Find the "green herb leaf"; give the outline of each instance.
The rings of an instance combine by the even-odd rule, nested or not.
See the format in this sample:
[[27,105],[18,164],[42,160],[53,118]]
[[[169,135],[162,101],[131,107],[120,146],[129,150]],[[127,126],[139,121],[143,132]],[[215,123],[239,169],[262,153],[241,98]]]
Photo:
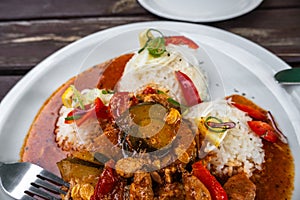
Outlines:
[[83,116],[81,115],[72,115],[74,116],[69,116],[64,119],[68,121],[71,120],[76,120],[81,118]]
[[153,39],[148,42],[148,46],[147,48],[151,56],[152,55],[154,57],[158,57],[162,55],[166,50],[165,45],[165,41],[163,37],[158,37],[154,39]]
[[114,94],[114,91],[112,90],[102,90],[102,94]]
[[[148,39],[144,46],[137,52],[140,53],[145,49],[146,49],[146,47],[149,52],[149,54],[153,56],[153,57],[157,57],[161,56],[165,51],[166,53],[165,40],[163,34],[159,31],[155,29],[149,29],[146,34]],[[159,33],[161,36],[159,37],[153,38],[149,35],[150,31],[154,31]]]
[[157,93],[160,94],[164,94],[166,93],[160,90],[157,90]]
[[180,103],[173,99],[169,97],[167,100],[167,101],[177,107],[180,107]]

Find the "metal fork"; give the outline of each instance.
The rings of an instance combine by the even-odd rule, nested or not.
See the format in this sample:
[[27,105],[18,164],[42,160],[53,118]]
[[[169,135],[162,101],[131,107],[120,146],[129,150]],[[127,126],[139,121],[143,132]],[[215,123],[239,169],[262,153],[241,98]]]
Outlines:
[[67,193],[60,188],[63,186],[69,188],[69,183],[67,183],[57,176],[50,172],[34,164],[27,162],[23,162],[13,163],[7,164],[0,162],[0,183],[5,192],[10,196],[16,199],[29,200],[35,199],[39,197],[43,199],[56,200],[61,199],[60,194],[65,194]]

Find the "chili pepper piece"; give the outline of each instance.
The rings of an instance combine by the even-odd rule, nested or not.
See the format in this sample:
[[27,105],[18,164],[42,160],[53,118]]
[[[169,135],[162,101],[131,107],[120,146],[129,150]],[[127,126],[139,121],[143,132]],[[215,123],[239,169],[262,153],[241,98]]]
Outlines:
[[198,44],[195,43],[195,42],[188,38],[184,36],[166,36],[168,37],[164,37],[165,41],[166,46],[167,45],[169,44],[180,45],[186,45],[190,48],[195,49],[199,48]]
[[66,124],[70,124],[77,120],[79,120],[81,118],[85,115],[87,111],[85,110],[75,109],[73,110],[68,113],[66,119],[65,117],[65,122]]
[[157,90],[149,86],[147,87],[143,90],[142,94],[147,94],[145,95],[150,94],[156,94],[159,92]]
[[[91,105],[87,105],[86,107],[85,105],[86,110],[76,109],[75,109],[68,113],[67,117],[65,118],[65,122],[66,124],[70,124],[74,122],[75,122],[77,126],[81,126],[85,121],[89,119],[98,117],[97,113],[95,109],[96,106],[92,107],[89,106]],[[103,113],[106,111],[103,109],[107,109],[106,105],[105,107],[102,108],[101,112]],[[101,101],[100,98],[99,100]],[[98,113],[100,112],[99,110]]]
[[278,138],[273,127],[269,124],[265,122],[259,121],[249,121],[247,122],[251,130],[264,139],[272,143],[274,143],[276,142]]
[[240,110],[246,112],[248,115],[254,119],[258,120],[265,121],[267,118],[266,114],[263,113],[258,110],[255,109],[249,106],[241,104],[235,103],[233,103],[231,104]]
[[192,106],[202,102],[199,94],[196,87],[190,78],[185,74],[180,71],[175,71],[175,75],[177,79],[179,82],[184,97],[186,101],[187,106]]
[[105,106],[101,99],[98,97],[94,100],[95,108],[95,112],[98,119],[109,119],[111,117],[110,112],[108,106]]
[[210,172],[202,163],[202,161],[198,161],[192,165],[192,172],[206,187],[209,191],[213,200],[226,200],[228,199],[227,195],[225,191],[221,185],[216,179]]
[[101,175],[95,188],[94,194],[92,195],[91,200],[99,200],[105,198],[103,197],[113,191],[114,187],[117,185],[119,180],[117,174],[113,168],[112,169],[112,165],[114,165],[114,162],[112,161],[108,161],[106,164],[104,169]]

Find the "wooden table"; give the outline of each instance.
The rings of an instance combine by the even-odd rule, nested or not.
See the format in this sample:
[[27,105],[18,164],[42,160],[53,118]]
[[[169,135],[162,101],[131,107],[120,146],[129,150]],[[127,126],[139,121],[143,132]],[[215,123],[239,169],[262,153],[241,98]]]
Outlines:
[[[149,13],[145,10],[134,0],[23,0],[0,0],[0,102],[6,94],[24,75],[41,61],[52,53],[68,44],[92,33],[116,26],[136,22],[159,20],[167,20]],[[242,36],[257,43],[277,55],[293,67],[300,67],[300,0],[265,0],[262,4],[252,12],[237,18],[219,22],[209,23],[205,24],[224,29]]]

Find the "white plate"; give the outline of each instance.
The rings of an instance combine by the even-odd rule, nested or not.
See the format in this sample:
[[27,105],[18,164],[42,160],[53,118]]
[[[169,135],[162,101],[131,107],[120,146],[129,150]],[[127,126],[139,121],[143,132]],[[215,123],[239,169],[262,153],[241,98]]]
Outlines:
[[[273,75],[278,71],[289,67],[288,65],[270,52],[255,44],[241,37],[225,31],[207,26],[186,23],[174,22],[146,22],[121,26],[98,32],[73,43],[51,55],[32,70],[10,91],[0,104],[0,160],[5,162],[18,161],[20,150],[27,132],[36,114],[45,101],[58,87],[83,69],[102,62],[108,59],[137,48],[138,43],[137,38],[139,32],[147,28],[166,29],[173,30],[189,37],[198,43],[200,47],[206,51],[222,75],[226,95],[233,94],[236,90],[240,93],[246,93],[247,98],[254,98],[254,101],[266,109],[271,110],[283,131],[288,137],[290,146],[295,160],[295,186],[294,199],[300,196],[300,157],[296,155],[300,152],[299,134],[300,126],[300,116],[299,109],[296,105],[300,106],[300,88],[282,88],[273,80]],[[106,43],[106,38],[114,37],[117,39],[111,43]],[[0,191],[0,200],[10,199]],[[211,84],[216,85],[213,81]]]
[[162,17],[178,20],[194,22],[211,22],[229,19],[242,15],[249,12],[257,7],[263,0],[138,0],[139,4],[152,13]]

